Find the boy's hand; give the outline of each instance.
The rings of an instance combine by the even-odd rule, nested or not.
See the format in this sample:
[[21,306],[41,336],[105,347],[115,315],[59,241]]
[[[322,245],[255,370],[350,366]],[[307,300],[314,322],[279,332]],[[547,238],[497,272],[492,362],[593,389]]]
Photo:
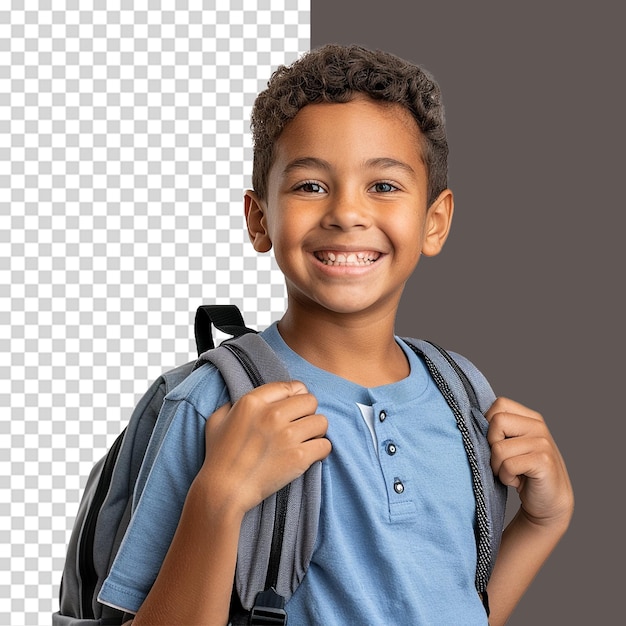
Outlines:
[[521,510],[531,522],[542,525],[551,525],[557,523],[568,523],[573,510],[573,492],[564,462],[542,416],[538,413],[518,403],[506,398],[498,398],[487,412],[486,417],[489,422],[488,440],[491,446],[491,463],[494,472],[505,485],[513,486],[517,489],[521,502]]
[[207,420],[205,461],[198,477],[226,504],[234,506],[242,514],[305,472],[313,463],[326,457],[331,451],[330,441],[324,437],[327,429],[327,419],[316,413],[317,400],[300,381],[270,383],[254,389],[233,405],[228,404],[221,407]]
[[491,463],[494,472],[504,484],[515,487],[521,499],[520,509],[504,531],[499,552],[488,587],[491,611],[488,623],[499,626],[505,624],[516,605],[545,561],[567,529],[573,512],[574,500],[572,489],[564,462],[542,416],[538,413],[510,399],[498,398],[485,415],[489,422],[488,439],[491,446]]

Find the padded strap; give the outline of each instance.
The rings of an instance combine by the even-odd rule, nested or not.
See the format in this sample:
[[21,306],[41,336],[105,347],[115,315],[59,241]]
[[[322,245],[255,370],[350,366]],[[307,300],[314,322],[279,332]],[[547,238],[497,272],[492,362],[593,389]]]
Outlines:
[[[243,609],[252,610],[258,592],[265,589],[272,556],[272,546],[280,545],[272,541],[276,519],[282,519],[284,526],[280,551],[280,562],[276,578],[276,591],[287,600],[291,597],[303,578],[308,567],[318,532],[319,516],[321,501],[321,463],[317,462],[302,476],[290,483],[286,501],[274,494],[244,516],[241,529],[235,583]],[[203,353],[196,363],[197,367],[209,361],[219,368],[234,402],[257,385],[273,381],[290,380],[290,375],[275,353],[259,334],[247,333],[234,339],[223,342],[219,347]],[[279,510],[277,517],[277,501]]]
[[207,351],[201,354],[195,365],[195,369],[208,362],[213,363],[219,370],[227,386],[232,404],[256,387],[269,382],[289,380],[290,376],[284,365],[266,342],[257,333],[248,333],[234,339],[225,341],[218,347]]

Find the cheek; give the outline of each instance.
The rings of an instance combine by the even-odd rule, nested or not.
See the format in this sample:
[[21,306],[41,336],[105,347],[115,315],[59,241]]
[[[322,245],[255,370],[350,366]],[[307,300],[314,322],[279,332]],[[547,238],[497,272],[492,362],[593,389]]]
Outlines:
[[282,220],[278,226],[274,224],[274,227],[269,229],[270,236],[272,241],[273,253],[276,261],[283,273],[288,273],[290,265],[294,264],[294,258],[299,248],[299,238],[296,229],[292,227],[287,223]]
[[294,238],[294,232],[285,224],[283,223],[279,226],[270,227],[269,231],[273,246],[275,255],[277,259],[287,254],[290,249],[293,248]]
[[387,229],[387,234],[394,244],[410,253],[415,250],[418,255],[424,235],[424,222],[415,216],[407,216],[406,214],[397,217],[397,219],[391,219]]
[[396,251],[397,259],[402,266],[406,266],[408,271],[411,272],[420,260],[423,242],[423,233],[420,227],[414,224],[410,224],[405,221],[405,229],[396,229],[393,234],[391,232],[389,237],[393,237],[393,244]]
[[300,248],[306,238],[307,233],[311,226],[306,215],[294,209],[290,210],[288,206],[277,210],[269,211],[267,225],[269,233],[274,245],[286,251]]

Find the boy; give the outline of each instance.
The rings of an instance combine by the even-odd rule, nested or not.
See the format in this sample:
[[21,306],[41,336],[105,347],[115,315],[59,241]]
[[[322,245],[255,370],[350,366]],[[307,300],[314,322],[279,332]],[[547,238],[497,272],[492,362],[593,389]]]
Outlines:
[[[286,606],[290,624],[488,624],[487,614],[475,588],[475,506],[469,466],[454,419],[420,359],[394,333],[395,314],[405,284],[422,255],[437,255],[448,237],[454,200],[447,186],[447,146],[439,88],[420,68],[391,55],[355,47],[325,46],[278,70],[255,102],[252,121],[255,144],[253,190],[245,193],[245,212],[250,239],[257,252],[273,251],[287,283],[288,307],[281,319],[261,334],[286,364],[293,381],[262,386],[231,406],[221,377],[211,365],[199,369],[166,398],[147,458],[156,458],[139,482],[140,499],[120,553],[101,592],[100,600],[136,614],[132,624],[227,624],[243,514],[317,462],[322,461],[322,503],[316,545],[308,572]],[[517,488],[523,505],[503,534],[500,552],[488,587],[492,624],[503,624],[568,525],[574,501],[565,466],[540,414],[500,397],[487,412],[493,471],[503,483]]]

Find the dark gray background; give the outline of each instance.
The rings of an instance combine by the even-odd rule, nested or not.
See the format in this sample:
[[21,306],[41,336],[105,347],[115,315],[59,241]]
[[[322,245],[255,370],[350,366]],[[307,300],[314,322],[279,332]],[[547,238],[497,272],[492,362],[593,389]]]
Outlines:
[[429,68],[442,87],[447,114],[450,146],[450,183],[457,201],[452,234],[441,256],[423,260],[408,285],[398,316],[398,333],[429,338],[471,357],[489,377],[497,393],[514,398],[544,413],[569,466],[578,504],[570,530],[544,567],[509,622],[513,626],[532,624],[613,624],[623,618],[624,562],[621,462],[623,458],[624,250],[625,223],[622,184],[624,173],[624,22],[620,5],[603,1],[577,7],[572,3],[432,2],[312,0],[312,48],[330,42],[361,44],[393,52]]

